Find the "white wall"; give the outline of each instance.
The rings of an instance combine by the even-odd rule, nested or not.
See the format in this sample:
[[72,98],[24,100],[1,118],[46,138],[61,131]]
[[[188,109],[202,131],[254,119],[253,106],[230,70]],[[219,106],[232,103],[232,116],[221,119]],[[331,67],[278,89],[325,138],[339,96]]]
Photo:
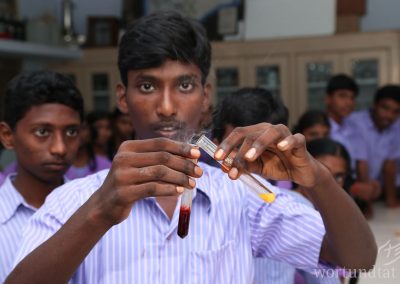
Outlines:
[[[122,0],[72,0],[75,4],[74,15],[74,21],[75,31],[79,34],[86,34],[87,16],[113,16],[120,17],[122,10]],[[38,17],[47,12],[57,15],[59,23],[61,24],[61,4],[62,0],[18,0],[19,4],[20,16],[23,18],[33,18]]]
[[269,38],[297,36],[333,34],[335,30],[336,8],[336,0],[273,0],[246,0],[245,23],[245,39]]
[[361,31],[379,31],[393,29],[400,29],[400,0],[367,0],[367,8],[366,15],[362,18],[361,25]]

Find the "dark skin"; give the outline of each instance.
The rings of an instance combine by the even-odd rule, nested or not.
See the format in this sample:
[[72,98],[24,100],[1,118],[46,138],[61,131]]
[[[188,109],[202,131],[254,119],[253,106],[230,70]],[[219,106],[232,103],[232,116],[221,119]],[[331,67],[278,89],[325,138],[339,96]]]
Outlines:
[[46,197],[53,189],[63,184],[63,176],[68,169],[76,154],[79,143],[78,132],[79,134],[80,120],[79,113],[73,109],[64,105],[55,103],[50,103],[31,107],[26,113],[17,123],[14,129],[11,129],[7,123],[3,122],[0,123],[0,135],[5,148],[14,150],[17,157],[17,174],[13,182],[14,186],[24,198],[27,203],[36,208],[38,208],[43,204]]
[[[146,70],[130,71],[127,88],[118,86],[118,103],[122,111],[129,111],[137,126],[136,132],[142,140],[128,141],[123,143],[113,161],[111,169],[102,186],[93,195],[69,220],[58,232],[24,259],[11,274],[5,283],[62,283],[68,280],[93,247],[109,229],[127,218],[135,201],[154,195],[166,214],[171,217],[178,197],[183,191],[183,187],[193,188],[195,184],[193,178],[199,178],[203,171],[192,161],[200,157],[200,151],[189,144],[171,140],[177,130],[175,126],[182,124],[164,123],[172,118],[177,121],[185,121],[187,129],[197,125],[208,105],[208,86],[200,83],[201,72],[196,66],[167,61],[162,67]],[[376,258],[376,245],[372,234],[362,215],[354,203],[341,191],[327,169],[306,152],[304,136],[297,134],[293,136],[285,126],[265,123],[242,128],[237,128],[218,146],[224,153],[218,152],[216,159],[222,159],[235,149],[241,145],[235,159],[235,166],[228,174],[234,180],[243,169],[260,174],[267,178],[284,179],[289,178],[308,189],[321,213],[327,229],[327,234],[321,249],[321,259],[349,268],[371,268]],[[191,88],[185,80],[191,76],[195,87]],[[340,208],[334,204],[341,204]]]

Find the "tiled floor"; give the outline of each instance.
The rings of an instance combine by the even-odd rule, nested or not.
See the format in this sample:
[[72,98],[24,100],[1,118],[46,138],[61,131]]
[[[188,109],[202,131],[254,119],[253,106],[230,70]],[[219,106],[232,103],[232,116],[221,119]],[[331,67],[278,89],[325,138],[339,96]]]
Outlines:
[[388,209],[381,203],[376,203],[374,207],[374,218],[369,223],[373,231],[379,248],[378,257],[374,270],[367,273],[362,274],[359,283],[364,284],[387,284],[391,283],[396,284],[400,284],[400,208],[392,209]]

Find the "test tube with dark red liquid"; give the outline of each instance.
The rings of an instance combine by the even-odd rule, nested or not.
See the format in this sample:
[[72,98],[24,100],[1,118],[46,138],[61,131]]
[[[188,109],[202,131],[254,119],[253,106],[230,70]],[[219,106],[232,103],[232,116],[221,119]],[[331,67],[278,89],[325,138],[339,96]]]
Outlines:
[[190,219],[191,210],[192,202],[192,195],[193,191],[194,190],[185,188],[181,198],[181,203],[179,219],[178,226],[178,230],[177,234],[182,238],[185,238],[188,234]]

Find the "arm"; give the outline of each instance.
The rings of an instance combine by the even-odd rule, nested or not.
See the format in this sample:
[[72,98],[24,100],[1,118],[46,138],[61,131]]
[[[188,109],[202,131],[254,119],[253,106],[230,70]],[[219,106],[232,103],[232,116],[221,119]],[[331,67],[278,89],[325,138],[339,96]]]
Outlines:
[[385,193],[386,202],[387,206],[392,207],[393,207],[397,206],[396,187],[396,170],[397,166],[395,160],[385,160],[382,170],[383,176],[383,181],[384,181],[383,185]]
[[201,176],[201,171],[190,159],[199,159],[200,153],[198,149],[194,149],[189,145],[166,139],[155,139],[144,141],[137,140],[124,142],[114,159],[111,169],[103,184],[88,200],[81,208],[77,210],[61,229],[19,263],[6,280],[6,283],[66,283],[71,277],[81,263],[95,245],[109,229],[127,218],[135,201],[151,196],[176,196],[183,191],[183,187],[192,188],[189,182],[189,176],[196,177]]
[[224,160],[235,148],[240,147],[235,157],[234,162],[235,167],[230,170],[228,174],[230,178],[237,179],[243,169],[260,174],[266,178],[281,180],[289,179],[307,189],[309,194],[323,219],[327,233],[323,242],[320,254],[321,259],[348,269],[370,269],[374,264],[377,252],[376,244],[372,233],[362,214],[351,199],[337,184],[327,169],[310,155],[306,150],[304,136],[298,134],[294,135],[283,125],[275,126],[264,123],[247,127],[236,128],[220,145],[214,158]]

